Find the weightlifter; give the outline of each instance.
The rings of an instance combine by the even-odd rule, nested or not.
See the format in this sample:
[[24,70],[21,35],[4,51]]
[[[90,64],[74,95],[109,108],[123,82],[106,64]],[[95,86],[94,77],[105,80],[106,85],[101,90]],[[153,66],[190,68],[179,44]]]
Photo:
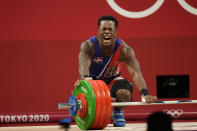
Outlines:
[[[103,16],[98,19],[98,35],[90,37],[90,38],[82,43],[80,48],[79,57],[79,70],[80,80],[85,80],[89,79],[98,80],[103,80],[108,86],[110,90],[111,96],[116,99],[117,102],[128,102],[132,100],[132,87],[130,83],[126,79],[121,76],[121,63],[125,61],[129,73],[132,78],[134,84],[138,89],[140,91],[143,98],[148,104],[157,100],[157,96],[151,96],[148,92],[145,81],[141,72],[139,64],[135,56],[135,54],[132,48],[128,46],[125,42],[120,39],[116,37],[117,33],[118,21],[112,16]],[[115,107],[113,111],[113,125],[116,127],[121,127],[125,126],[126,120],[125,122],[124,116],[123,107]],[[79,87],[79,79],[75,84]]]

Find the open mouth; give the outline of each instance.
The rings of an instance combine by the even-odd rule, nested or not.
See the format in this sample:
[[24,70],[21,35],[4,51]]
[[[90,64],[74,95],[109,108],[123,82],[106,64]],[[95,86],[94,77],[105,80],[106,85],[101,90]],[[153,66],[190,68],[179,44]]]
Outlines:
[[112,40],[111,39],[110,37],[105,37],[103,38],[104,42],[108,42]]

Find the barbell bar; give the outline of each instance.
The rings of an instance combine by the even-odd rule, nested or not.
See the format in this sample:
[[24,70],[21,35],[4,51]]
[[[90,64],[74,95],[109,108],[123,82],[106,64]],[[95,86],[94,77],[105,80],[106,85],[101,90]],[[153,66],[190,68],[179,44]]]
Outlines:
[[[156,101],[151,103],[139,102],[115,102],[111,103],[112,108],[113,107],[120,106],[131,106],[146,105],[154,105],[169,104],[186,104],[190,103],[189,104],[193,103],[197,103],[197,100],[178,100],[176,101]],[[73,105],[68,103],[59,103],[58,105],[58,109],[68,109],[73,107]]]

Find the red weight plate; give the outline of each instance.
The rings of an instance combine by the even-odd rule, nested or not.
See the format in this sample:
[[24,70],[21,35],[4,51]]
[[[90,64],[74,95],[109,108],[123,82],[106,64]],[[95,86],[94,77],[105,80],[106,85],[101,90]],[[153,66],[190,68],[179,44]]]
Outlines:
[[94,81],[96,80],[88,80],[88,81],[92,86],[94,91],[96,102],[96,108],[95,119],[92,126],[91,125],[91,129],[97,128],[97,126],[100,120],[99,121],[100,117],[100,113],[102,112],[102,106],[101,108],[102,105],[101,100],[100,96],[101,97],[100,95],[99,88],[98,88],[96,83]]
[[80,100],[82,104],[82,109],[78,110],[77,113],[79,117],[84,118],[86,114],[87,110],[87,103],[86,96],[84,94],[80,93],[77,95],[77,100]]
[[111,119],[112,110],[111,101],[111,97],[110,92],[107,85],[106,86],[105,82],[101,81],[99,82],[101,83],[103,88],[104,88],[106,99],[107,106],[106,109],[106,117],[104,125],[104,129],[107,125],[107,123],[108,125]]
[[100,80],[96,80],[96,84],[98,85],[100,93],[101,99],[102,103],[101,101],[102,105],[102,113],[100,115],[100,122],[98,123],[98,127],[99,129],[103,129],[105,124],[106,114],[107,106],[105,93],[103,85],[100,83]]

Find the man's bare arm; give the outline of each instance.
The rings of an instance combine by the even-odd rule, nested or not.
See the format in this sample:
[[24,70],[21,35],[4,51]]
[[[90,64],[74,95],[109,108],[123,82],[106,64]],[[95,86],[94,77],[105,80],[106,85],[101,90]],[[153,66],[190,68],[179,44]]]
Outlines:
[[149,103],[153,102],[157,100],[157,98],[158,97],[149,95],[147,90],[146,83],[143,77],[142,72],[141,72],[139,63],[135,57],[135,53],[134,52],[130,47],[125,44],[124,44],[122,48],[121,49],[120,57],[120,61],[124,61],[126,63],[128,70],[128,71],[131,76],[135,86],[136,86],[141,93],[143,97],[142,97],[145,102]]
[[135,54],[132,48],[131,48],[127,45],[125,43],[121,49],[120,60],[125,62],[127,66],[129,74],[130,74],[135,85],[138,89],[140,92],[141,90],[141,89],[145,88],[146,90],[146,83],[143,77],[142,72],[141,72],[139,63],[135,57]]
[[86,42],[82,42],[80,49],[79,58],[79,71],[80,79],[83,79],[84,77],[84,75],[88,75],[89,77],[89,68],[91,63],[91,59],[93,55],[94,47],[93,49],[93,44],[90,43],[90,41],[84,41]]

